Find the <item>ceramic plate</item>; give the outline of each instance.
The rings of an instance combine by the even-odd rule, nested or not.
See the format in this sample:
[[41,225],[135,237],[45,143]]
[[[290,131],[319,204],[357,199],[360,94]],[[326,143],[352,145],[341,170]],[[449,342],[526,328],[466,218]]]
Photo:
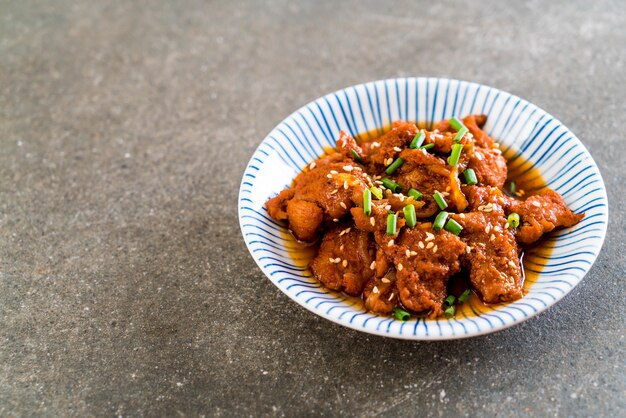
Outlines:
[[[591,267],[601,249],[608,221],[608,207],[605,187],[597,166],[583,144],[560,122],[537,106],[506,92],[470,82],[432,78],[400,78],[372,82],[343,89],[315,100],[293,113],[272,130],[254,153],[244,173],[239,194],[239,220],[243,236],[251,255],[270,281],[293,300],[312,312],[334,322],[360,331],[389,337],[420,340],[436,340],[470,337],[501,330],[523,321],[545,310],[560,300],[579,283]],[[359,301],[321,287],[306,266],[309,255],[301,250],[284,225],[270,219],[263,204],[288,186],[305,165],[323,153],[325,146],[334,146],[340,130],[356,135],[389,126],[392,121],[403,119],[428,123],[466,114],[487,114],[488,118],[484,130],[499,142],[511,168],[521,173],[537,172],[548,186],[560,193],[573,211],[586,213],[585,218],[576,226],[549,234],[543,245],[523,258],[527,273],[526,296],[515,302],[486,308],[480,304],[469,306],[450,319],[415,319],[405,322],[364,312]]]

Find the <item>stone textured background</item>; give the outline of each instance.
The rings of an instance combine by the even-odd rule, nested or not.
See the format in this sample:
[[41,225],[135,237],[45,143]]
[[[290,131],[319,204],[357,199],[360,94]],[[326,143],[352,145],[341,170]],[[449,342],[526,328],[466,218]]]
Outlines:
[[[363,416],[478,416],[617,416],[626,414],[625,331],[625,244],[626,10],[622,1],[522,2],[367,2],[89,1],[4,1],[0,1],[0,416],[299,416],[322,415]],[[248,254],[238,228],[236,199],[243,169],[258,143],[282,118],[309,101],[335,89],[374,79],[422,74],[476,81],[508,91],[534,102],[565,123],[584,142],[599,165],[607,186],[610,204],[610,226],[602,254],[582,283],[553,309],[517,327],[486,337],[439,343],[404,342],[356,333],[317,317],[287,299],[262,274]]]

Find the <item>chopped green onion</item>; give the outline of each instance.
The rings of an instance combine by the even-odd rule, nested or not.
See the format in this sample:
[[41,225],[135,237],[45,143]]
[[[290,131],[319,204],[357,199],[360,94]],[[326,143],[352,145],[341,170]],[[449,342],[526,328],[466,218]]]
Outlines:
[[466,127],[465,126],[458,118],[454,117],[451,117],[449,121],[450,125],[457,131],[461,130],[462,127]]
[[478,183],[477,178],[475,172],[472,168],[467,168],[463,173],[467,185],[474,185]]
[[459,303],[463,303],[470,297],[471,291],[470,289],[466,289],[458,298]]
[[452,306],[449,306],[446,310],[445,308],[444,312],[446,315],[451,317],[455,315],[455,312],[456,308],[453,304]]
[[397,193],[402,191],[402,186],[392,180],[387,178],[384,178],[380,181],[382,181],[384,187],[390,190],[394,193]]
[[452,146],[451,154],[448,160],[448,164],[452,166],[456,166],[457,165],[462,151],[463,145],[458,143],[453,145]]
[[436,217],[432,227],[433,230],[438,231],[442,229],[448,217],[448,212],[442,211]]
[[381,190],[377,187],[372,187],[369,189],[371,193],[379,199],[382,199],[383,195]]
[[433,197],[440,209],[443,210],[447,208],[448,206],[443,196],[440,192],[436,191],[433,195]]
[[464,125],[457,133],[454,138],[454,141],[455,143],[459,143],[462,139],[464,135],[468,133],[468,130]]
[[365,189],[363,193],[363,210],[365,214],[365,215],[370,216],[371,214],[371,197],[372,193],[369,189]]
[[415,189],[411,188],[408,192],[408,196],[412,197],[416,200],[418,201],[422,200],[423,196],[423,194],[419,191]]
[[507,221],[510,227],[515,228],[517,228],[520,224],[520,217],[518,213],[512,212],[514,213],[509,214]]
[[507,191],[509,195],[513,197],[515,194],[517,189],[516,184],[517,183],[513,180],[511,180],[508,185]]
[[396,233],[396,216],[397,215],[389,213],[387,217],[387,224],[386,233],[389,235],[395,235]]
[[444,229],[453,234],[458,236],[463,229],[463,227],[457,222],[453,219],[449,219],[447,223],[445,225]]
[[390,165],[389,165],[385,171],[386,174],[390,175],[394,173],[399,167],[403,165],[404,161],[402,158],[398,158]]
[[402,321],[406,321],[411,318],[411,314],[410,313],[399,308],[394,308],[393,311],[393,316],[397,319]]
[[403,209],[404,215],[406,221],[406,225],[410,227],[414,227],[417,223],[416,218],[416,214],[414,206],[412,204],[408,204],[410,205],[406,205]]
[[434,143],[431,143],[424,145],[419,148],[421,149],[428,150],[434,147],[435,145]]
[[357,161],[362,162],[362,158],[355,150],[351,149],[350,151],[351,153]]
[[454,295],[448,295],[444,301],[447,305],[451,306],[454,305],[456,298]]
[[408,148],[415,149],[420,148],[425,138],[425,136],[424,132],[420,131],[413,139],[410,144]]

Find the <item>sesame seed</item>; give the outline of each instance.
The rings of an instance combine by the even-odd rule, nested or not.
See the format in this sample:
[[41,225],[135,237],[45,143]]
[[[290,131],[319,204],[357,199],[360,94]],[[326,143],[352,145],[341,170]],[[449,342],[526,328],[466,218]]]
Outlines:
[[507,221],[504,226],[505,229],[508,229],[510,226],[508,221]]
[[447,192],[449,192],[451,189],[450,185],[449,187],[448,185],[445,190]]
[[475,158],[479,161],[481,161],[483,158],[482,154],[479,152],[475,152],[474,154]]
[[421,241],[418,242],[418,247],[422,249],[424,248],[424,243]]
[[460,213],[459,216],[461,219],[465,219],[465,217],[466,217],[464,213]]
[[441,195],[445,197],[449,196],[450,193],[448,192],[441,192]]
[[376,261],[372,261],[372,263],[370,265],[370,269],[373,270],[375,269],[376,265]]
[[343,251],[344,247],[343,243],[340,247],[340,251]]
[[331,174],[327,174],[326,178],[327,177],[328,178],[332,178],[333,176]]
[[339,222],[339,219],[335,218],[334,217],[333,222],[337,223],[335,222]]
[[345,258],[342,262],[342,266],[345,268],[346,266],[347,268],[348,262]]
[[381,145],[377,142],[372,142],[371,144],[371,148],[373,149],[380,146]]
[[333,190],[330,194],[331,195],[333,195],[338,192],[338,189]]
[[501,154],[502,153],[500,149],[493,149],[493,152],[497,154]]
[[491,230],[491,226],[489,223],[485,228],[485,233],[489,234],[489,233]]
[[490,146],[493,148],[498,148],[499,146],[500,145],[496,142],[495,142]]
[[393,239],[389,241],[387,245],[388,247],[392,247],[394,245],[394,241]]
[[375,180],[374,183],[374,184],[378,185],[382,185],[383,183],[383,182],[379,180]]
[[410,255],[412,256],[416,256],[417,254],[417,252],[415,251],[410,251]]
[[428,242],[429,241],[434,240],[435,238],[434,234],[430,233],[431,232],[426,232],[426,237],[424,241]]
[[426,249],[431,249],[434,245],[434,243],[432,242],[428,242],[427,246],[426,244]]
[[374,217],[370,217],[370,224],[373,226],[375,226],[375,219]]
[[517,267],[516,266],[515,262],[513,260],[509,260],[508,264],[513,268]]
[[347,209],[347,207],[345,203],[344,202],[340,202],[340,206],[344,209]]
[[339,173],[335,170],[331,170],[330,173],[331,174],[336,175],[334,174],[338,174]]
[[314,167],[315,169],[316,164],[315,162],[311,162],[309,165],[309,169],[312,170]]
[[383,208],[386,208],[384,209],[388,211],[391,210],[391,205],[387,205]]
[[491,234],[490,239],[490,241],[494,241],[495,239],[495,235],[493,234]]
[[353,166],[349,165],[345,165],[347,166],[342,166],[343,170],[350,172],[354,169]]
[[491,212],[493,211],[493,207],[489,207],[489,208],[486,207],[483,211],[487,213]]
[[438,247],[436,244],[433,248],[433,253],[436,253],[438,248]]
[[400,262],[397,266],[397,270],[400,271],[404,270],[403,269],[403,266]]
[[345,180],[343,185],[344,189],[348,189],[348,184],[347,180]]
[[501,227],[500,227],[496,225],[496,227],[495,225],[493,229],[495,232],[499,232],[501,231]]
[[392,148],[395,150],[393,151],[400,152],[403,150],[401,148],[396,146],[397,147]]
[[374,294],[378,294],[379,292],[379,290],[377,286],[374,286],[372,290],[372,291]]
[[531,204],[536,207],[541,207],[541,203],[538,201],[532,201]]
[[411,256],[410,250],[408,248],[405,252],[407,258]]
[[465,250],[467,254],[468,252],[468,255],[471,251],[471,247],[470,246],[466,246]]
[[391,301],[393,299],[394,295],[393,291],[388,298],[388,301]]
[[404,202],[405,198],[405,196],[401,194],[400,194],[399,198],[401,202]]
[[334,263],[334,258],[329,258],[329,262]]
[[382,282],[387,284],[391,282],[390,280],[385,277],[386,278],[382,278],[381,281]]

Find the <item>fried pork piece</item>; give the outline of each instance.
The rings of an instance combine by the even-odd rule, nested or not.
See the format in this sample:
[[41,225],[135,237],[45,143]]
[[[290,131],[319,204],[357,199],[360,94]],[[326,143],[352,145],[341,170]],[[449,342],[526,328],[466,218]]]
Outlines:
[[429,317],[435,317],[441,314],[443,301],[446,296],[446,284],[449,277],[461,271],[459,257],[465,253],[465,244],[456,236],[444,230],[436,232],[430,229],[431,223],[418,224],[415,228],[404,228],[396,237],[388,235],[381,231],[375,233],[376,242],[395,266],[397,278],[396,283],[399,298],[404,306],[414,312],[429,312]]
[[496,187],[473,185],[471,186],[463,185],[462,190],[468,202],[467,211],[484,211],[497,213],[504,217],[505,212],[509,212],[513,199],[503,193],[502,190]]
[[394,174],[393,179],[403,186],[406,191],[413,188],[423,193],[425,202],[424,211],[430,210],[432,216],[437,209],[437,205],[432,196],[437,191],[443,194],[451,210],[463,211],[468,203],[461,192],[456,167],[448,166],[444,160],[422,149],[404,149],[400,155],[405,162]]
[[488,303],[494,303],[517,300],[523,296],[522,289],[522,272],[519,260],[518,247],[512,229],[505,228],[505,219],[500,211],[478,212],[451,215],[451,217],[463,226],[463,240],[467,243],[469,250],[464,257],[464,262],[470,272],[470,280],[473,288],[480,293],[483,300]]
[[559,227],[568,227],[576,224],[584,218],[584,214],[575,214],[568,208],[563,199],[556,191],[546,188],[541,190],[536,194],[528,197],[525,201],[513,200],[510,207],[510,211],[517,212],[520,216],[520,226],[517,231],[517,240],[524,244],[529,244],[535,242],[545,233],[547,233]]
[[265,204],[270,216],[278,220],[287,220],[291,231],[298,240],[309,242],[315,241],[324,222],[331,222],[335,219],[340,219],[346,215],[355,202],[361,201],[363,191],[370,182],[369,177],[363,172],[362,168],[340,154],[333,154],[315,161],[313,168],[308,168],[296,177],[291,188],[284,190],[277,196],[271,199]]
[[369,144],[369,153],[367,157],[369,172],[379,174],[398,157],[402,149],[407,148],[418,131],[417,126],[413,123],[400,121],[392,123],[392,129],[375,141]]
[[368,232],[361,231],[347,224],[334,226],[326,232],[320,246],[318,253],[309,266],[314,276],[328,288],[337,291],[342,290],[351,295],[360,295],[365,285],[375,273],[370,267],[373,260],[373,243]]
[[396,275],[394,270],[390,270],[384,277],[374,277],[367,283],[363,291],[364,303],[367,310],[375,313],[384,314],[390,314],[398,301],[398,293],[396,289]]
[[506,181],[508,172],[506,160],[501,154],[498,148],[484,148],[476,146],[469,155],[469,159],[467,165],[468,168],[472,168],[475,172],[479,185],[485,185],[497,187],[502,187]]

